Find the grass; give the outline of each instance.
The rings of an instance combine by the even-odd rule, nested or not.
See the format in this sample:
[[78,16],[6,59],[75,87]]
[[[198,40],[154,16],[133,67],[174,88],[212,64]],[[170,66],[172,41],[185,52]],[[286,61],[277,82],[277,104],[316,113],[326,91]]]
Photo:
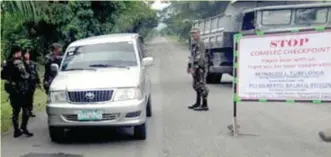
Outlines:
[[[10,129],[12,125],[11,120],[12,111],[9,100],[8,99],[8,95],[6,91],[4,89],[4,81],[1,81],[1,133],[5,133],[6,132]],[[34,110],[35,112],[40,111],[44,109],[46,105],[46,99],[47,99],[46,95],[43,90],[37,89],[34,96]],[[41,76],[42,72],[41,74],[42,70],[39,73]]]

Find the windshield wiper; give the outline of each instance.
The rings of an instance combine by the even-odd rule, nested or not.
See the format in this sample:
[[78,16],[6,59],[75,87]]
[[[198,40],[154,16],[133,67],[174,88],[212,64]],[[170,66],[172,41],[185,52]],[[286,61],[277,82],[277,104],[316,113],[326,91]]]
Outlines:
[[89,67],[95,67],[106,68],[110,67],[123,68],[130,68],[127,66],[122,66],[107,64],[91,64],[93,65],[89,65]]
[[66,69],[62,71],[78,71],[89,70],[92,71],[90,70],[95,71],[96,71],[96,69],[90,68],[69,68],[71,69]]

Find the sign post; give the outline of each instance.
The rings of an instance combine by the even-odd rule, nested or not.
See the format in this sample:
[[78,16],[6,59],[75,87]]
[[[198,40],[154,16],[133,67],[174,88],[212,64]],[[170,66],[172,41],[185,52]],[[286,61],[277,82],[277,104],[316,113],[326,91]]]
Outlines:
[[331,28],[318,27],[318,28],[307,30],[297,30],[286,32],[274,32],[270,33],[258,32],[255,34],[236,34],[234,37],[234,60],[233,83],[233,124],[228,127],[234,136],[238,135],[239,126],[237,120],[237,103],[244,102],[282,102],[291,103],[302,102],[318,104],[327,102],[331,102]]

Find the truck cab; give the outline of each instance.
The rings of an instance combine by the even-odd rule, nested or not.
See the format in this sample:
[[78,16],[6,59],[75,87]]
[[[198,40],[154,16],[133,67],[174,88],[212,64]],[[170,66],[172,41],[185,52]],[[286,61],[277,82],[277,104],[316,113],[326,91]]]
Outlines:
[[230,3],[223,14],[203,19],[194,21],[192,26],[200,29],[200,36],[205,45],[208,54],[209,64],[207,79],[207,83],[220,83],[223,74],[227,74],[232,75],[233,69],[233,35],[240,32],[245,33],[255,33],[258,31],[272,31],[319,26],[330,25],[330,2],[322,1],[318,2],[316,1],[235,1]]

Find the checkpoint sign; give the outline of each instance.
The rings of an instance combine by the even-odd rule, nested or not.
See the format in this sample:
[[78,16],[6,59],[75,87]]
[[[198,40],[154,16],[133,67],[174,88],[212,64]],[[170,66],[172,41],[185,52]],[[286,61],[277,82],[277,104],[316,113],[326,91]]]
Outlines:
[[236,65],[237,69],[236,92],[238,99],[247,100],[282,100],[309,101],[313,100],[326,101],[331,101],[331,31],[308,31],[292,33],[283,33],[259,35],[249,35],[240,37],[237,41],[237,61]]

